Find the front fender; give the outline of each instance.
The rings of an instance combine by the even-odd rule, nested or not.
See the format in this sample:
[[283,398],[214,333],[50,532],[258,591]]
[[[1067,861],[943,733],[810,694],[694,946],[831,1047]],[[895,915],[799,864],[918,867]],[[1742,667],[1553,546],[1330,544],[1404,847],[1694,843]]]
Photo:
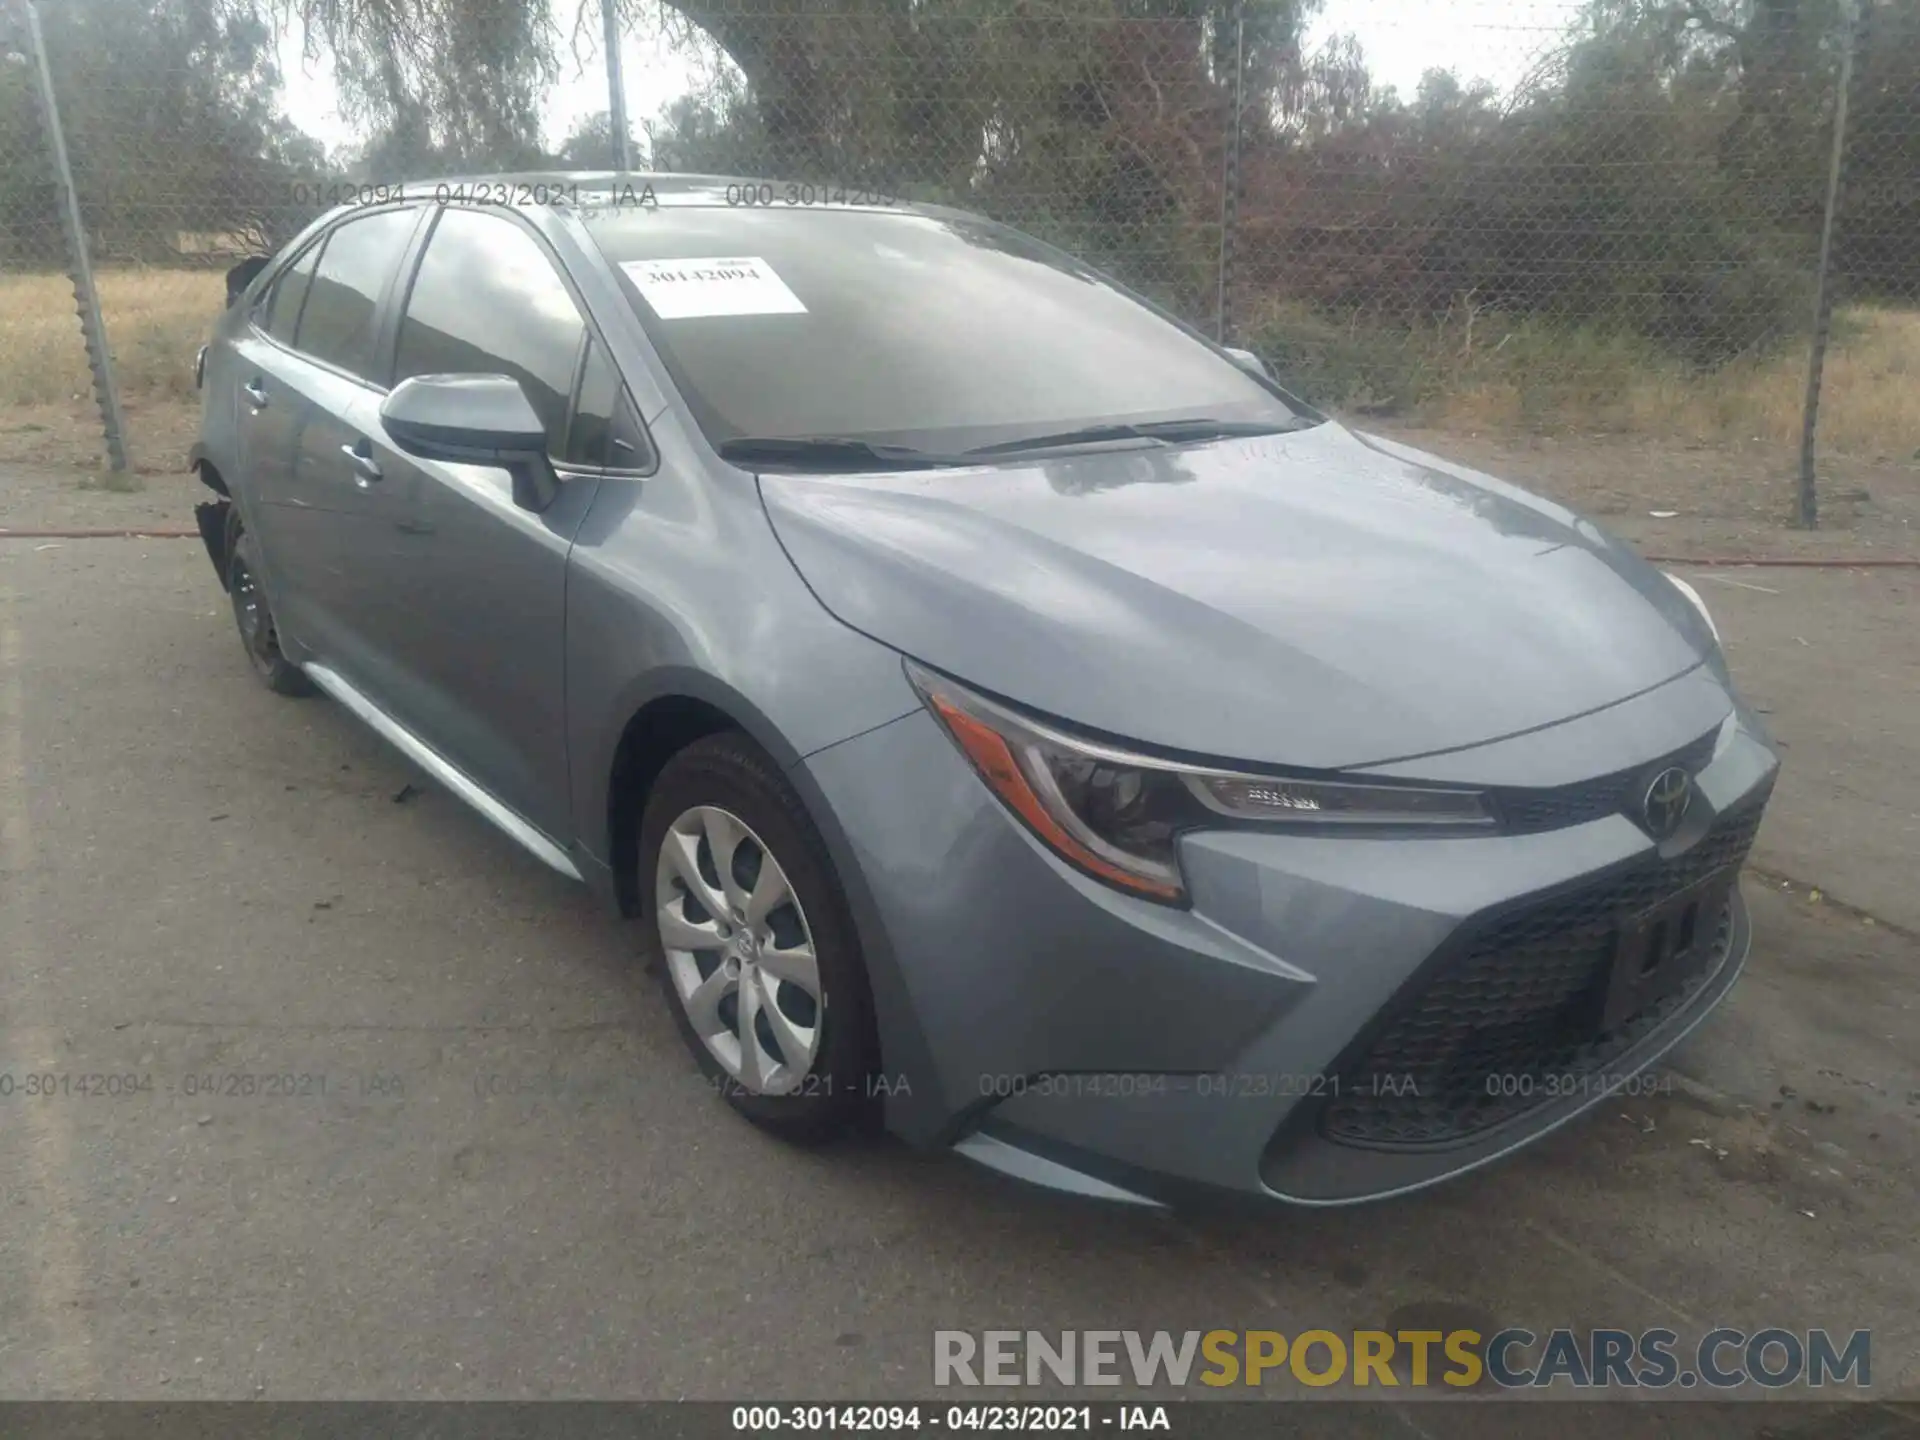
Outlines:
[[[806,757],[761,707],[723,679],[692,666],[676,664],[654,667],[633,678],[613,695],[612,702],[596,724],[575,731],[575,744],[580,747],[575,786],[575,815],[581,844],[591,859],[604,864],[614,856],[616,840],[606,825],[621,741],[630,721],[649,705],[660,700],[681,698],[700,701],[725,715],[772,757],[784,772],[796,777]],[[897,707],[882,705],[869,723],[880,724],[919,709],[920,702],[901,676]],[[898,674],[898,661],[889,656],[889,669]]]

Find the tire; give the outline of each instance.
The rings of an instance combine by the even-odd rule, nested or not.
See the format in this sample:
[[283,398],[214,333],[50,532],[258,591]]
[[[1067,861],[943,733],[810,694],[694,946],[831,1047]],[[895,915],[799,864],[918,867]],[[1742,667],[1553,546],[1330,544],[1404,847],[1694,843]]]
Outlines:
[[229,515],[226,578],[237,631],[252,670],[268,689],[283,696],[302,697],[314,694],[314,686],[304,672],[282,655],[273,618],[263,587],[258,582],[260,571],[255,544],[240,523],[237,510]]
[[[696,740],[669,761],[652,788],[639,824],[637,891],[660,948],[659,975],[680,1032],[709,1083],[745,1118],[791,1142],[820,1143],[872,1122],[870,1067],[876,1053],[869,986],[844,895],[823,843],[799,799],[766,752],[737,731]],[[751,1051],[743,1033],[743,1007],[753,1007]],[[731,888],[723,881],[718,859],[731,859]],[[812,992],[803,954],[810,945]]]

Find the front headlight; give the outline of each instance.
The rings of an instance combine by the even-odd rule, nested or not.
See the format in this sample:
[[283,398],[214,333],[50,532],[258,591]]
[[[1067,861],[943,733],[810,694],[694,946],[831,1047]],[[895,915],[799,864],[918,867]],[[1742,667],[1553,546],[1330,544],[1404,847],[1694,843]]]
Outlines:
[[1281,828],[1422,827],[1491,828],[1495,816],[1483,796],[1474,791],[1260,775],[1188,766],[1083,739],[1034,721],[909,661],[909,679],[996,796],[1061,857],[1106,883],[1163,902],[1181,902],[1186,894],[1174,845],[1180,832],[1245,824]]
[[1713,619],[1701,596],[1693,586],[1670,572],[1662,572],[1670,582],[1695,608],[1707,626],[1716,646],[1721,643],[1720,635]]

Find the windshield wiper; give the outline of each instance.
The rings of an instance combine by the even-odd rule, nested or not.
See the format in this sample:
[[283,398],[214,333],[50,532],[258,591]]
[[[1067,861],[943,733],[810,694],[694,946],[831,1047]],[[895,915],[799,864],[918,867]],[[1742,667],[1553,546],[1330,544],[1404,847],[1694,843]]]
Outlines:
[[767,464],[821,470],[906,470],[977,464],[975,460],[959,455],[940,454],[900,445],[881,444],[845,437],[820,436],[816,437],[742,437],[722,442],[717,448],[722,458],[748,465]]
[[1316,423],[1303,417],[1287,420],[1230,420],[1202,416],[1143,422],[1104,424],[1020,438],[971,449],[963,453],[974,457],[1131,439],[1148,439],[1171,443],[1240,436],[1286,433]]
[[1105,424],[1031,436],[973,448],[957,453],[943,453],[840,436],[742,437],[724,441],[717,448],[723,458],[746,465],[762,464],[804,469],[837,470],[911,470],[973,465],[993,456],[1119,440],[1151,440],[1169,444],[1217,438],[1284,433],[1316,423],[1304,417],[1291,420],[1231,420],[1201,416],[1148,422]]

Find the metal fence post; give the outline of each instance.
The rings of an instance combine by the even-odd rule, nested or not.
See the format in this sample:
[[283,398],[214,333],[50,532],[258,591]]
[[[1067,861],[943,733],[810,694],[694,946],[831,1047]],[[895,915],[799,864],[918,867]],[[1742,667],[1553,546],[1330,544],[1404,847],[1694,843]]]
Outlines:
[[1237,218],[1240,147],[1244,110],[1244,0],[1234,6],[1234,73],[1230,89],[1232,108],[1231,122],[1225,137],[1218,253],[1215,330],[1217,343],[1226,344],[1230,330],[1230,273],[1233,259],[1232,240]]
[[624,172],[632,169],[631,142],[628,127],[621,59],[617,6],[617,0],[602,0],[604,41],[609,103],[608,109],[612,143],[612,160],[616,169]]
[[1798,485],[1798,524],[1805,529],[1817,528],[1818,518],[1815,461],[1816,428],[1826,352],[1830,338],[1832,301],[1830,275],[1831,250],[1845,157],[1847,121],[1859,19],[1859,6],[1851,0],[1843,6],[1845,27],[1817,274],[1814,322],[1804,406]]
[[71,169],[38,12],[31,0],[21,0],[35,72],[35,89],[52,164],[69,258],[69,271],[102,424],[110,468],[114,473],[128,470],[124,419],[93,273],[82,216]]

